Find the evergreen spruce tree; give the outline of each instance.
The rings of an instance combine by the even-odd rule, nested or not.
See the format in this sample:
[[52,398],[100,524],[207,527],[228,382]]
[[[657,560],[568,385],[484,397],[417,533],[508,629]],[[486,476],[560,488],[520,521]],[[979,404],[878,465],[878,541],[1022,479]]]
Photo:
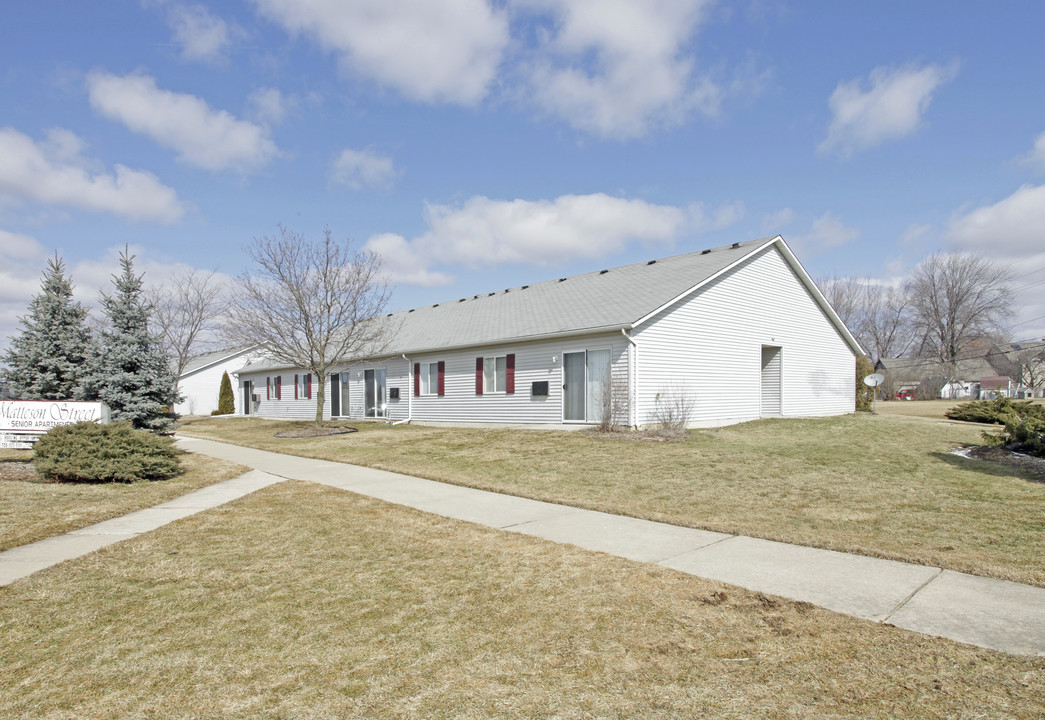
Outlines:
[[149,321],[153,306],[146,300],[142,287],[142,276],[133,273],[133,257],[126,248],[120,259],[122,274],[112,276],[115,292],[111,295],[102,294],[102,306],[108,323],[99,333],[96,352],[90,364],[90,371],[84,382],[84,398],[101,400],[109,406],[113,422],[130,420],[135,427],[158,432],[169,431],[172,424],[171,408],[178,399],[176,379],[166,356],[162,353],[160,339],[149,332]]
[[224,371],[220,384],[219,390],[218,415],[227,415],[235,413],[235,401],[230,379],[228,373]]
[[19,318],[23,328],[20,334],[13,338],[4,360],[7,367],[5,375],[13,393],[22,399],[39,400],[71,400],[78,389],[86,360],[89,355],[90,335],[86,325],[87,310],[72,299],[72,280],[66,277],[64,263],[57,255],[49,260],[43,276],[41,291],[31,302],[26,316]]

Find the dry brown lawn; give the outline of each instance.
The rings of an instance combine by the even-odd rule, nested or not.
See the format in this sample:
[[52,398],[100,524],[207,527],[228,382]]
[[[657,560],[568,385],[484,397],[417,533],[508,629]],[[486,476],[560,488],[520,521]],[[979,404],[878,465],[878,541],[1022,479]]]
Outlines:
[[[0,481],[0,551],[73,530],[161,503],[200,488],[247,472],[249,468],[216,459],[185,453],[180,459],[183,473],[169,480],[133,483],[68,483]],[[19,453],[14,459],[29,459],[32,451],[11,451]]]
[[271,718],[321,720],[327,718],[1040,718],[1045,710],[1045,660],[1015,657],[857,620],[802,604],[767,597],[660,568],[421,513],[309,483],[288,482],[0,588],[0,718],[43,720],[71,718]]
[[1045,484],[1042,477],[995,464],[956,457],[949,450],[964,443],[978,443],[984,426],[914,418],[862,415],[806,420],[765,420],[717,429],[690,432],[683,442],[642,442],[588,432],[447,428],[358,424],[359,433],[307,439],[278,439],[273,434],[295,427],[295,423],[247,418],[203,419],[184,426],[182,433],[286,453],[358,464],[506,493],[688,526],[901,560],[1045,586]]

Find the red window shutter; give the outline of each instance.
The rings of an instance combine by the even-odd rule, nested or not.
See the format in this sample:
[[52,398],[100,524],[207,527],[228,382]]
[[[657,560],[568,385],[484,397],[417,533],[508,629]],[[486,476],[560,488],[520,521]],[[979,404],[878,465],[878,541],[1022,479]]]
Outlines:
[[271,399],[271,388],[272,386],[271,377],[266,377],[266,399],[269,400]]
[[299,375],[295,373],[294,380],[294,399],[299,399],[298,386],[299,388]]
[[481,395],[483,394],[483,358],[479,356],[476,360],[476,394]]
[[508,354],[506,357],[506,393],[511,394],[515,392],[515,354]]
[[438,383],[437,394],[442,397],[445,393],[445,386],[444,382],[445,374],[445,361],[439,361],[437,366],[438,376]]
[[281,376],[276,376],[275,382],[276,384],[276,399],[281,401]]
[[306,399],[312,399],[312,374],[310,373],[306,375],[305,385],[306,387]]
[[414,363],[413,371],[414,377],[414,395],[419,397],[420,393],[420,363]]

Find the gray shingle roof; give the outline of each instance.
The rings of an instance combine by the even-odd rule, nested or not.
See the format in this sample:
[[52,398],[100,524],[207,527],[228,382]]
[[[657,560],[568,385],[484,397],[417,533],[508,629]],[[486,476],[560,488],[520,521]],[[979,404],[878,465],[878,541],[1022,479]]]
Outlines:
[[576,333],[629,326],[758,248],[771,242],[774,238],[764,238],[721,247],[633,264],[460,298],[393,314],[388,320],[399,327],[392,351],[406,353],[425,350],[497,343],[557,334]]
[[[381,355],[411,354],[424,351],[484,345],[559,335],[577,334],[630,327],[711,277],[776,240],[774,236],[536,283],[486,292],[392,314],[385,320],[397,330],[392,344]],[[261,359],[245,367],[241,372],[254,372],[286,367]],[[849,335],[847,342],[856,343]]]
[[205,353],[197,356],[188,361],[183,371],[182,376],[183,377],[211,365],[249,350],[251,348],[234,348]]

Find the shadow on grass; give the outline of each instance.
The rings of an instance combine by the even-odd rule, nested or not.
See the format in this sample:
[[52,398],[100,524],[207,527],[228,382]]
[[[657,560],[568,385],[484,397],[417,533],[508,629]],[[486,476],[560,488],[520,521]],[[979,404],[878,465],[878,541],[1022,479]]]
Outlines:
[[968,458],[949,453],[933,452],[929,454],[937,459],[958,469],[977,472],[995,477],[1007,477],[1016,478],[1039,484],[1045,484],[1045,475],[1022,469],[1002,463],[975,458]]

